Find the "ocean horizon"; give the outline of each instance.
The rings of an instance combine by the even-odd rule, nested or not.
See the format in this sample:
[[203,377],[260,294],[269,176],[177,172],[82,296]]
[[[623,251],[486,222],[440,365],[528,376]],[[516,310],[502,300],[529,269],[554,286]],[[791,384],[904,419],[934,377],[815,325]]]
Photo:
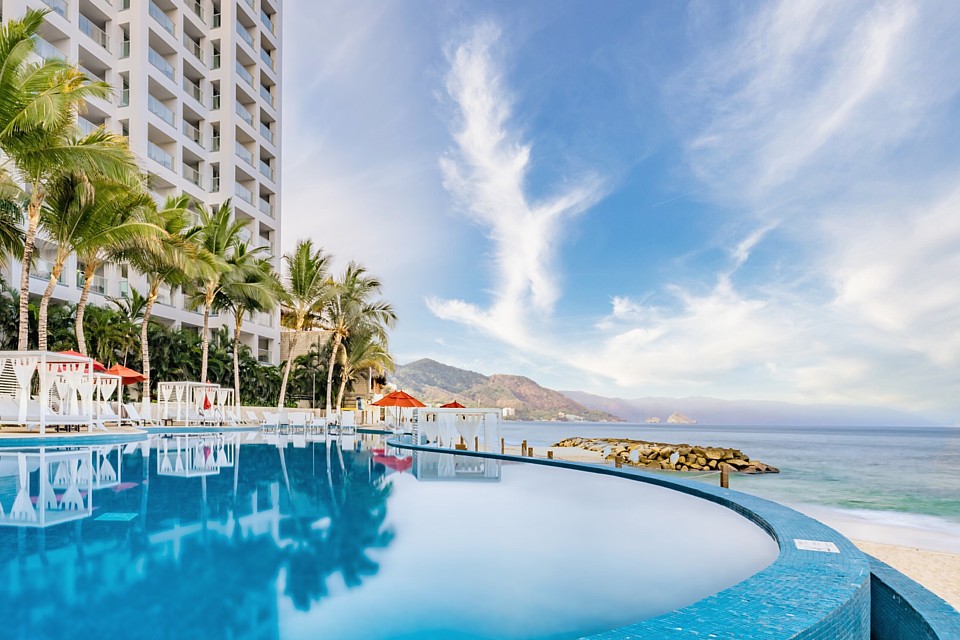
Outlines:
[[622,438],[741,449],[746,455],[780,469],[780,474],[749,475],[731,474],[731,488],[789,505],[855,538],[960,553],[960,429],[953,427],[837,427],[727,426],[573,422],[534,422],[508,421],[503,423],[503,435],[511,445],[524,440],[540,451],[565,438],[578,436]]

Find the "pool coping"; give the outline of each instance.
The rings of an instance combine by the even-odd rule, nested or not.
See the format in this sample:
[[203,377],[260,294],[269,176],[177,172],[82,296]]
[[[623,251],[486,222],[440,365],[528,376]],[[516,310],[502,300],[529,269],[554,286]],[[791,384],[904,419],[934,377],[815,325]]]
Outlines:
[[[661,638],[764,639],[809,639],[858,638],[866,640],[870,637],[870,612],[871,558],[842,535],[816,520],[778,503],[734,490],[724,489],[697,481],[668,478],[644,471],[601,466],[593,464],[483,452],[475,452],[425,446],[394,438],[387,441],[389,445],[404,449],[462,455],[556,467],[622,478],[668,488],[727,507],[759,526],[773,538],[780,550],[774,562],[752,576],[715,594],[675,611],[629,625],[587,636],[593,640],[652,640]],[[838,553],[800,549],[796,540],[834,544]]]

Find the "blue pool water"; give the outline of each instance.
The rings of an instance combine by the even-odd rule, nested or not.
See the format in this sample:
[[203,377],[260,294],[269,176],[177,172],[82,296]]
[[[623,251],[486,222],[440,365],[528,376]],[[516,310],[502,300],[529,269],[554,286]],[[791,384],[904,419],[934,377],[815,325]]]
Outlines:
[[662,488],[592,474],[438,454],[393,452],[372,435],[328,443],[244,434],[189,436],[183,434],[135,444],[87,448],[0,450],[0,618],[3,638],[39,640],[58,638],[565,638],[597,632],[674,610],[742,580],[773,561],[778,549],[768,536],[731,510]]

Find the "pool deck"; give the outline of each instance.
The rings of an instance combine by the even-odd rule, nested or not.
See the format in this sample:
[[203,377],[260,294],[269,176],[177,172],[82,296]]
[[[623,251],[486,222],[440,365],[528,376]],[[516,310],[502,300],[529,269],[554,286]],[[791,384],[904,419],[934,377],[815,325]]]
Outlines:
[[[590,636],[592,640],[650,640],[670,638],[833,640],[903,639],[944,640],[960,638],[960,613],[913,581],[860,551],[850,540],[816,520],[777,503],[756,496],[696,481],[664,476],[631,468],[622,468],[565,460],[522,457],[517,455],[463,451],[417,445],[406,439],[389,439],[390,446],[545,465],[622,478],[672,489],[725,506],[762,527],[777,543],[781,552],[772,564],[746,580],[677,611]],[[877,595],[871,600],[871,584]],[[871,637],[871,622],[876,634]]]

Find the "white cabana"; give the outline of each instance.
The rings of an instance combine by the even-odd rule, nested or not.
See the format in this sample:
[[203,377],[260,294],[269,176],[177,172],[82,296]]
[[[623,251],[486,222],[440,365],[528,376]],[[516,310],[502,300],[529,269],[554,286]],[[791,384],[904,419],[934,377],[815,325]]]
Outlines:
[[161,417],[165,420],[183,421],[189,423],[199,423],[216,421],[213,417],[215,413],[212,409],[215,405],[215,401],[220,389],[219,385],[208,383],[178,381],[176,382],[159,382],[158,387],[158,394],[161,406]]
[[92,431],[95,417],[94,404],[94,368],[92,358],[45,351],[0,351],[0,424],[24,425],[30,428],[39,428],[40,434],[45,434],[47,426],[86,427]]
[[428,407],[417,409],[417,419],[414,424],[414,442],[434,444],[451,448],[461,436],[469,449],[474,449],[475,438],[479,438],[479,451],[500,452],[501,410],[491,408],[439,408]]
[[93,374],[93,407],[95,419],[95,424],[104,429],[108,423],[119,427],[121,423],[120,401],[122,380],[120,376],[98,372]]

